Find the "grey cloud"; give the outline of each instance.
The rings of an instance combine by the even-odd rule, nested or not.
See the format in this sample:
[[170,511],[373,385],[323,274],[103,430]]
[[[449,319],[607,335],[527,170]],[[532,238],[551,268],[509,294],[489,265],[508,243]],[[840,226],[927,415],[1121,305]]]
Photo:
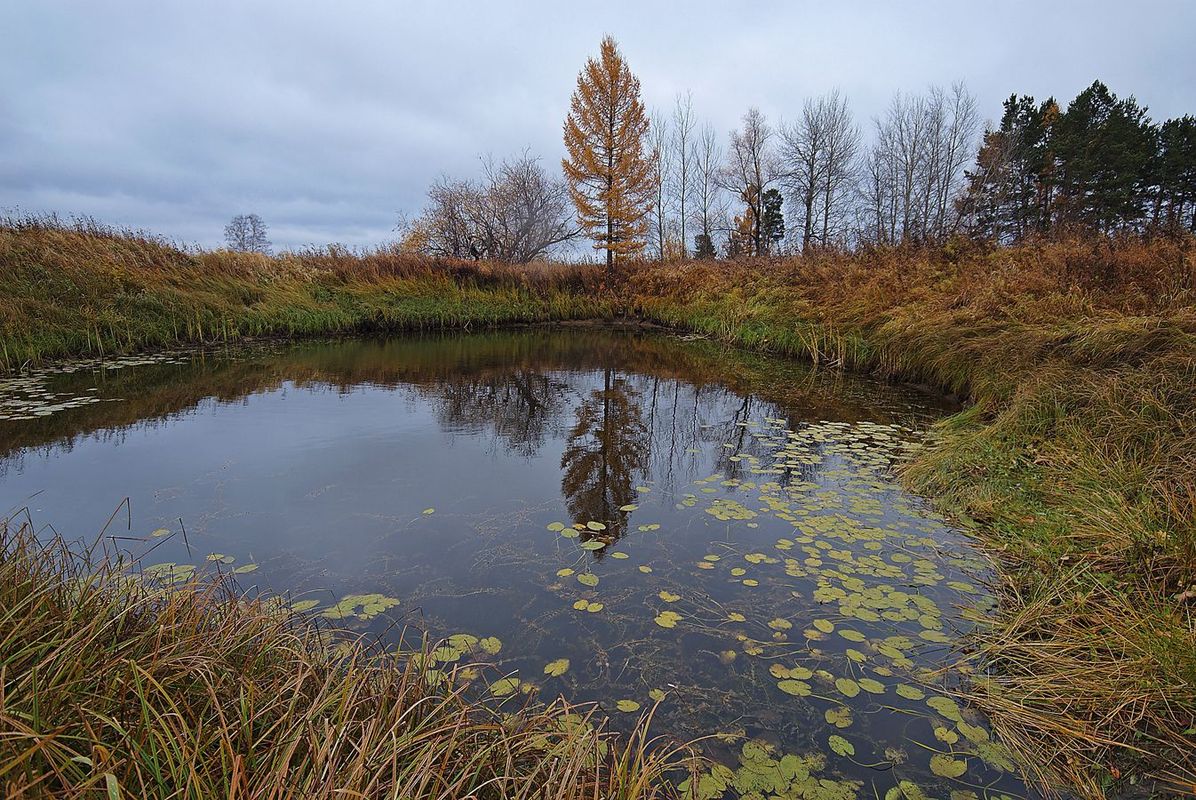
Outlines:
[[965,79],[990,119],[999,115],[1001,100],[1013,91],[1068,99],[1097,77],[1148,105],[1155,119],[1196,111],[1196,59],[1189,39],[1196,26],[1196,4],[1185,2],[1008,2],[1001,4],[860,2],[852,4],[772,3],[686,3],[612,3],[597,15],[591,5],[558,3],[206,2],[201,4],[15,0],[0,7],[0,75],[0,207],[93,215],[115,224],[144,227],[184,241],[216,246],[231,215],[254,210],[268,222],[275,245],[289,247],[333,241],[368,247],[390,239],[396,212],[418,210],[426,185],[440,173],[474,175],[479,153],[509,154],[529,147],[551,166],[561,157],[560,128],[577,71],[607,31],[618,38],[652,105],[668,106],[676,92],[691,88],[698,113],[722,132],[731,129],[747,106],[758,105],[772,118],[794,116],[804,98],[837,87],[850,97],[861,123],[883,110],[893,92]]

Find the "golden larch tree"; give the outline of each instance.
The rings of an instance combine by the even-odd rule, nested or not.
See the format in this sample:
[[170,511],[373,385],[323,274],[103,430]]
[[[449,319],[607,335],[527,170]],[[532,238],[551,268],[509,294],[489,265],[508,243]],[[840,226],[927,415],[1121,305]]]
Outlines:
[[608,270],[617,258],[636,253],[644,247],[648,213],[651,209],[652,159],[643,149],[649,128],[649,121],[640,98],[640,82],[630,71],[611,36],[603,38],[599,59],[589,59],[578,77],[577,87],[572,96],[571,110],[564,125],[564,142],[569,157],[561,161],[573,201],[577,208],[579,224],[595,242],[595,249],[605,250]]

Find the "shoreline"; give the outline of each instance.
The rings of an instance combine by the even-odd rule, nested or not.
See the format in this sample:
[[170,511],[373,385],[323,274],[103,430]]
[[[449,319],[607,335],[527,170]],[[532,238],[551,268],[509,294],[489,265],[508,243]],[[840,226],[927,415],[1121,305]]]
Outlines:
[[[1189,733],[1196,711],[1196,642],[1192,608],[1170,598],[1191,580],[1193,530],[1182,488],[1194,482],[1183,459],[1196,433],[1188,416],[1196,373],[1196,315],[1188,288],[1166,301],[1131,287],[1144,278],[1127,275],[1125,286],[1091,283],[1078,294],[1070,262],[1084,246],[1064,244],[966,254],[953,260],[935,252],[905,251],[776,264],[686,264],[625,268],[615,286],[604,287],[599,268],[412,263],[367,256],[338,261],[231,254],[178,254],[179,266],[140,276],[134,259],[108,265],[119,278],[114,292],[94,265],[63,264],[66,294],[92,298],[67,310],[37,298],[0,327],[3,365],[14,365],[13,350],[39,355],[160,349],[174,341],[294,340],[309,336],[533,326],[604,327],[630,320],[631,328],[693,333],[752,350],[936,388],[971,403],[935,426],[935,442],[902,476],[910,487],[966,526],[996,560],[1000,606],[974,643],[985,670],[971,697],[1041,781],[1066,784],[1084,797],[1100,797],[1148,777],[1181,789],[1196,786],[1196,739]],[[1180,278],[1196,275],[1191,239],[1172,250],[1124,250],[1127,271],[1145,259],[1178,264]],[[54,230],[45,234],[60,252],[121,249],[123,241]],[[9,295],[51,297],[34,277],[47,263],[38,261]],[[20,327],[50,304],[53,333]],[[0,262],[5,262],[7,234],[0,230]],[[1010,263],[1024,263],[1025,276],[1007,271]],[[147,303],[160,314],[147,317],[138,307]]]

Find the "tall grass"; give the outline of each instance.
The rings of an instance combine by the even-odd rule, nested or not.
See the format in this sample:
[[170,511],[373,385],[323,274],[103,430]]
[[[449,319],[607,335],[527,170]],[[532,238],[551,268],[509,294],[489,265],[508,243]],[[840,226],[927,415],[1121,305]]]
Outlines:
[[633,317],[761,349],[935,386],[971,401],[968,409],[940,425],[933,443],[906,471],[907,480],[973,528],[1000,566],[999,605],[976,636],[978,659],[990,680],[977,682],[975,698],[1014,742],[1025,742],[1030,767],[1096,798],[1112,786],[1150,775],[1196,790],[1196,509],[1196,240],[1078,238],[994,248],[955,241],[939,249],[900,248],[765,261],[624,265],[607,285],[599,269],[545,264],[523,268],[419,259],[389,251],[355,254],[334,248],[271,258],[223,252],[197,253],[145,236],[33,220],[0,225],[0,368],[57,357],[223,338]]
[[266,602],[240,596],[228,581],[216,579],[172,588],[134,577],[129,564],[69,547],[60,539],[40,543],[28,523],[0,522],[0,783],[4,797],[213,798],[652,798],[672,795],[665,773],[680,763],[681,752],[648,739],[646,719],[632,735],[615,740],[591,713],[557,702],[545,707],[498,708],[466,698],[463,689],[433,688],[409,659],[399,662],[361,640],[338,640]]

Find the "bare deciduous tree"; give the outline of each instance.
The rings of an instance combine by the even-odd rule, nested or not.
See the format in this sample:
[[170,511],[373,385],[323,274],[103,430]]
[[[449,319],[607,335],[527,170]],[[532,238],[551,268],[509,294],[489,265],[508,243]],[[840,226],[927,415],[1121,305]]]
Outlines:
[[226,243],[229,249],[245,252],[269,253],[271,244],[267,237],[267,227],[259,216],[251,213],[234,216],[224,229],[224,235]]
[[687,228],[688,218],[692,210],[689,203],[694,175],[694,162],[691,150],[696,123],[692,107],[692,93],[677,96],[673,113],[673,125],[671,146],[674,164],[672,193],[678,210],[680,241],[680,257],[685,258],[688,252]]
[[875,120],[876,138],[867,157],[861,187],[867,223],[862,233],[864,238],[884,243],[939,240],[954,232],[958,224],[955,199],[961,190],[964,179],[963,168],[970,156],[978,126],[978,118],[975,101],[963,84],[955,84],[949,93],[933,86],[925,97],[895,96],[884,118]]
[[658,259],[664,260],[668,249],[669,227],[669,216],[672,204],[671,189],[674,155],[668,118],[661,111],[654,111],[651,116],[648,144],[652,160],[652,170],[650,178],[653,194],[653,231]]
[[579,235],[580,231],[576,225],[567,187],[563,181],[547,174],[537,158],[525,153],[519,157],[496,163],[487,157],[483,162],[483,176],[478,182],[439,178],[428,191],[428,206],[416,221],[411,224],[404,241],[409,248],[446,257],[484,259],[524,264],[546,255],[550,249]]
[[774,132],[759,109],[753,107],[743,116],[741,128],[731,133],[726,163],[722,172],[722,185],[745,203],[747,232],[754,255],[767,254],[769,246],[762,226],[765,210],[765,195],[768,189],[783,177],[782,165],[774,149]]
[[707,124],[703,128],[693,147],[692,160],[695,170],[694,183],[695,201],[697,205],[697,221],[702,239],[695,242],[695,254],[699,257],[713,257],[715,233],[725,227],[726,208],[721,179],[723,168],[723,152],[719,142],[719,136],[713,127]]

